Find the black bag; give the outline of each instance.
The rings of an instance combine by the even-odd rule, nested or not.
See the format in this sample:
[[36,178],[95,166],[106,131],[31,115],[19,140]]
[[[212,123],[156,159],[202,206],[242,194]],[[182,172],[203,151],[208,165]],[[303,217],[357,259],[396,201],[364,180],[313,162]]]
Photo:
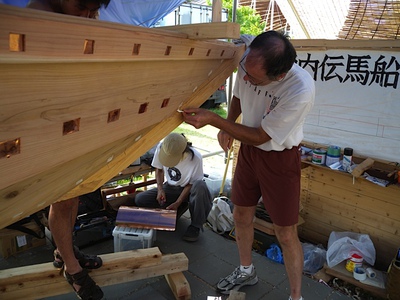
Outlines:
[[[42,223],[42,218],[47,219],[47,213],[46,209],[35,213],[10,225],[6,227],[8,229],[17,230],[35,237],[41,239],[45,238],[45,226],[43,222]],[[41,231],[37,232],[33,230],[24,226],[26,224],[30,223],[32,220],[37,224]]]
[[90,213],[97,212],[103,209],[104,207],[103,200],[100,188],[90,193],[79,196],[78,216],[84,214]]

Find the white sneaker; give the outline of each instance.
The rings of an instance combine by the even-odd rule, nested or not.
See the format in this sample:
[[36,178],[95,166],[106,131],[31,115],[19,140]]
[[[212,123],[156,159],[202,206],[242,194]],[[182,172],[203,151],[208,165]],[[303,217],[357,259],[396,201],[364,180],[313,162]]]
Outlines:
[[229,294],[231,290],[233,290],[237,291],[242,287],[248,285],[253,285],[257,283],[258,282],[258,278],[256,274],[255,268],[253,266],[253,271],[249,274],[240,271],[240,267],[237,267],[232,273],[219,281],[217,285],[217,289],[222,293],[225,294]]

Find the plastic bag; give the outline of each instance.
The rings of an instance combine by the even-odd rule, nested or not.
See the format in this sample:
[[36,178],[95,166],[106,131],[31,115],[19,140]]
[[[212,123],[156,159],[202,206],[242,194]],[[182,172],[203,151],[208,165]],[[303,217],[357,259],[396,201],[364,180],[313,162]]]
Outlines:
[[376,256],[376,252],[373,244],[371,240],[367,234],[359,234],[352,232],[331,232],[328,242],[328,247],[327,251],[326,256],[327,263],[329,267],[333,267],[338,264],[352,256],[355,253],[360,254],[363,258],[369,265],[374,266]]
[[231,201],[225,197],[218,197],[213,200],[213,205],[209,214],[206,221],[210,224],[212,229],[216,232],[223,235],[226,231],[230,231],[234,225],[233,216],[231,206],[227,203]]
[[327,251],[321,246],[323,245],[316,245],[318,246],[308,243],[302,243],[303,252],[304,258],[304,264],[303,271],[310,274],[314,274],[323,267],[323,266],[326,261],[326,253]]
[[281,264],[284,264],[284,261],[282,252],[280,248],[277,244],[273,243],[275,244],[271,244],[270,248],[266,250],[265,255],[270,259]]

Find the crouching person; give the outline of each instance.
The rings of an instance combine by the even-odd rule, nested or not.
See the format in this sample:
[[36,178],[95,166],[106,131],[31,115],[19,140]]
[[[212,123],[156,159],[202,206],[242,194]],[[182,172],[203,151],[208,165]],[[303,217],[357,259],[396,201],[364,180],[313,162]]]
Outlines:
[[139,193],[135,196],[135,205],[139,207],[172,209],[178,211],[178,217],[188,206],[191,217],[191,223],[187,229],[183,237],[185,241],[192,242],[197,241],[200,233],[203,229],[203,225],[206,221],[212,206],[212,198],[207,186],[203,179],[203,163],[201,154],[189,144],[184,135],[176,133],[170,133],[157,147],[152,162],[152,166],[156,168],[155,175],[157,184],[157,188]]

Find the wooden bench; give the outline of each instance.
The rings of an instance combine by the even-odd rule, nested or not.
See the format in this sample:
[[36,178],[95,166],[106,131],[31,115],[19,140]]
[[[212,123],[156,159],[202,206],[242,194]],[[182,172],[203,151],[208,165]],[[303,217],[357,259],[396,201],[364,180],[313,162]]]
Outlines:
[[[90,271],[90,275],[99,286],[107,286],[137,280],[164,275],[172,291],[177,299],[191,299],[191,293],[190,286],[182,272],[188,270],[188,258],[182,253],[166,255],[162,255],[158,247],[142,249],[100,255],[103,261],[103,266],[98,269]],[[4,270],[0,270],[0,299],[35,299],[48,297],[72,292],[72,288],[60,272],[60,269],[55,269],[52,262],[27,266]]]

